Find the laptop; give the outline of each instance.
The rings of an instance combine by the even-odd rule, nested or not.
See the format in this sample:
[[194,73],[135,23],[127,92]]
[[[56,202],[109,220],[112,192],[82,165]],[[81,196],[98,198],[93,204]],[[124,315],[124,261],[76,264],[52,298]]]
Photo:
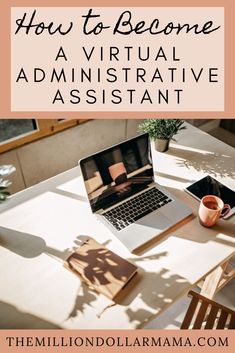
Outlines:
[[142,134],[87,157],[79,161],[91,210],[116,236],[130,251],[133,251],[190,215],[192,211],[188,206],[184,204],[173,195],[155,182],[150,143],[148,134]]

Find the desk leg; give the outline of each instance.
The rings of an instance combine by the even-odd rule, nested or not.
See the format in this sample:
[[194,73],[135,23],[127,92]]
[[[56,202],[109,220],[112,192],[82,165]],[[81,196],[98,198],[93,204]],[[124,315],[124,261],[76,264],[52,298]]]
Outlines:
[[228,261],[219,266],[206,277],[202,286],[202,288],[200,294],[210,299],[214,299],[213,298],[216,293],[220,283],[224,275],[224,273],[228,263]]

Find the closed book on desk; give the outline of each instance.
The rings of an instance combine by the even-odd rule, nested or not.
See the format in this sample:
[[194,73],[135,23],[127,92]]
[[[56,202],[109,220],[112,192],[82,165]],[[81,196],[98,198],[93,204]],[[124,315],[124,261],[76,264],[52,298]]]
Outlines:
[[65,267],[71,270],[81,278],[87,285],[98,292],[103,294],[112,300],[116,296],[137,272],[137,267],[131,263],[108,249],[103,245],[98,243],[92,238],[88,238],[65,262]]

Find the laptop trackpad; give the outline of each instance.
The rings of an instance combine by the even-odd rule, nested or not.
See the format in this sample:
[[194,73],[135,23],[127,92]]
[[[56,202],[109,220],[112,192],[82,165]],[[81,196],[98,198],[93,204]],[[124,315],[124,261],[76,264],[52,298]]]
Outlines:
[[162,213],[158,211],[159,212],[154,212],[147,216],[135,222],[135,223],[146,227],[155,229],[156,230],[162,231],[166,229],[172,225],[172,221],[171,221]]

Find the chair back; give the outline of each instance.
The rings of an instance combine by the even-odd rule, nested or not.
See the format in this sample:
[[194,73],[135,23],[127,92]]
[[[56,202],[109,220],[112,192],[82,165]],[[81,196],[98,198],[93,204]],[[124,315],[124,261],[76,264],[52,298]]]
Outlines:
[[192,299],[187,311],[184,319],[181,326],[181,329],[235,329],[235,311],[224,306],[201,295],[193,291],[191,291],[187,294],[192,297]]

